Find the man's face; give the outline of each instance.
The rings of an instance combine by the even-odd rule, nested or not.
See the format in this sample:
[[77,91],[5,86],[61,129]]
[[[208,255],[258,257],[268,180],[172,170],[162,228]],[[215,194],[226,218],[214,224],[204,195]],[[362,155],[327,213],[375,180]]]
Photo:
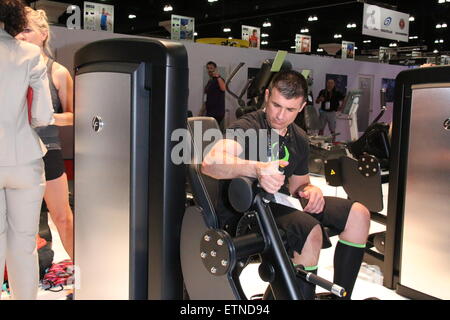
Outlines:
[[331,79],[327,81],[326,86],[328,91],[330,91],[335,87],[335,83],[333,79],[332,81]]
[[282,130],[288,127],[296,119],[297,115],[304,107],[306,103],[303,97],[288,99],[281,94],[277,88],[273,88],[271,94],[267,88],[265,94],[265,108],[266,118],[271,128],[275,129]]
[[206,66],[209,77],[210,76],[211,78],[216,71],[216,68],[213,66],[215,65],[209,64]]

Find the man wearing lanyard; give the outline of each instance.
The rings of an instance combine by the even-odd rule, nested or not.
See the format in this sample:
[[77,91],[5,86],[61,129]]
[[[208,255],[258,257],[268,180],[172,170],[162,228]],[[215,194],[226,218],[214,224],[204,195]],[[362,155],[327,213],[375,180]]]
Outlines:
[[336,122],[336,111],[338,111],[340,104],[345,97],[344,95],[335,88],[335,83],[333,79],[329,79],[326,84],[326,88],[320,91],[315,103],[321,103],[320,112],[320,120],[322,124],[322,128],[319,132],[319,135],[323,135],[325,127],[328,124],[330,132],[333,136],[333,142],[335,138]]
[[[302,211],[274,203],[270,205],[278,226],[285,231],[287,238],[287,251],[295,265],[301,264],[309,271],[316,273],[320,249],[332,246],[322,226],[327,226],[338,230],[340,239],[335,251],[334,266],[334,278],[333,282],[345,288],[348,293],[346,299],[350,297],[363,257],[370,224],[370,213],[363,205],[344,199],[333,197],[324,197],[321,190],[310,183],[308,168],[309,145],[306,133],[294,123],[296,116],[305,106],[308,89],[306,81],[302,75],[295,71],[284,71],[275,75],[265,94],[265,104],[264,108],[243,116],[228,128],[224,139],[218,141],[205,157],[202,166],[202,173],[221,180],[222,190],[226,191],[227,180],[243,176],[257,178],[262,189],[271,194],[279,192],[307,199],[308,203]],[[233,232],[231,225],[236,219],[236,215],[227,205],[225,198],[219,200],[217,207],[220,227]],[[315,286],[299,279],[299,283],[305,299],[314,299]],[[278,168],[282,167],[283,173]]]

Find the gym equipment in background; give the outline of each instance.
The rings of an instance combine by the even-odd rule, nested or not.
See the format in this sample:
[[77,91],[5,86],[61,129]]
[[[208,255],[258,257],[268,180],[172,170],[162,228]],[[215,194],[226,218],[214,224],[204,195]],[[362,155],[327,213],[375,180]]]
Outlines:
[[75,299],[181,299],[183,295],[183,286],[179,256],[179,238],[182,218],[185,206],[185,173],[184,166],[174,164],[170,158],[172,147],[171,134],[176,128],[186,128],[188,85],[187,53],[183,45],[172,41],[144,39],[110,39],[91,43],[78,50],[75,56],[75,186],[76,197],[74,214],[75,228]]
[[[387,220],[386,216],[380,213],[384,206],[383,201],[382,184],[388,182],[389,176],[387,170],[389,166],[390,144],[388,134],[390,125],[379,122],[386,110],[385,99],[385,90],[381,89],[381,111],[364,133],[359,139],[350,142],[346,145],[348,155],[344,155],[336,158],[325,160],[324,165],[325,178],[329,186],[342,186],[349,199],[359,202],[365,205],[371,213],[371,220],[375,221],[383,225],[387,225]],[[364,258],[364,261],[370,264],[379,266],[386,279],[392,278],[392,265],[386,265],[391,262],[384,256],[393,256],[393,251],[391,247],[386,250],[385,232],[379,232],[369,235]],[[383,284],[388,287],[392,286],[388,279]],[[352,120],[357,125],[356,117]]]
[[[285,61],[286,53],[285,51],[279,51],[274,59],[268,59],[263,62],[257,75],[253,78],[249,79],[239,95],[233,92],[229,87],[232,81],[241,68],[246,64],[241,62],[231,73],[226,82],[226,91],[237,100],[239,106],[236,110],[236,119],[240,118],[244,114],[260,109],[264,101],[265,91],[268,87],[273,77],[277,72],[292,69],[292,65],[289,61]],[[247,104],[243,99],[244,94],[247,94]]]
[[[449,206],[450,184],[450,67],[446,66],[420,68],[401,72],[396,78],[395,99],[393,113],[393,120],[387,222],[386,245],[394,250],[395,255],[388,258],[392,263],[395,272],[398,276],[397,293],[410,298],[425,299],[429,298],[450,299],[449,283],[450,275],[449,263],[450,259],[450,240],[448,227],[450,223]],[[387,279],[395,284],[397,279]]]

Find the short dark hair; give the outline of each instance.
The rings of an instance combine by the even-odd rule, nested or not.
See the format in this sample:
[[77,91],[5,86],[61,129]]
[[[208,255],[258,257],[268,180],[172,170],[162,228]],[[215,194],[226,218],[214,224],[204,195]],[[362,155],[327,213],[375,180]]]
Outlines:
[[217,64],[215,62],[211,61],[210,61],[205,65],[213,65],[215,69],[216,67],[217,69]]
[[5,31],[9,33],[13,37],[22,32],[26,27],[28,23],[24,3],[20,0],[0,0],[0,22],[3,22],[4,24]]
[[287,71],[281,71],[276,74],[273,78],[269,86],[269,93],[271,94],[273,88],[276,88],[281,94],[284,98],[289,99],[297,98],[302,97],[305,99],[307,98],[308,88],[307,82],[303,75],[298,72],[293,70]]

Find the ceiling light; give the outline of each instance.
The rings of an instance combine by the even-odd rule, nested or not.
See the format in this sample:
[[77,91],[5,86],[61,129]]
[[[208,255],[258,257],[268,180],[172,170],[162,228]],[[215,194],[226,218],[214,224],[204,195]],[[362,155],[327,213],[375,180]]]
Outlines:
[[356,24],[354,23],[348,23],[347,26],[347,28],[356,28]]
[[209,3],[213,3],[219,1],[217,0],[208,0]]
[[318,48],[317,51],[318,52],[322,52],[325,51],[321,48]]
[[231,29],[227,27],[223,29],[223,32],[231,32]]
[[414,20],[415,22],[415,17],[414,16],[410,16],[409,19],[409,21],[413,22]]
[[371,40],[363,40],[363,43],[371,43]]
[[265,41],[261,41],[262,46],[263,45],[267,45],[268,43],[268,41],[264,40]]
[[335,34],[334,37],[336,40],[338,38],[342,38],[342,35],[340,34]]
[[271,25],[270,21],[266,20],[262,25],[264,27],[271,27]]
[[311,21],[309,22],[313,21],[317,21],[318,19],[318,17],[314,15],[315,16],[310,16],[308,17],[308,21]]
[[303,28],[305,29],[301,29],[300,32],[304,33],[308,33],[309,31],[309,29],[307,28]]
[[418,36],[409,36],[409,40],[410,38],[411,40],[414,39],[418,39]]
[[233,39],[231,36],[227,38],[230,40]]
[[441,24],[437,24],[436,27],[436,29],[438,29],[442,28],[442,25]]
[[195,31],[193,35],[195,36],[198,36],[198,33],[196,32]]
[[438,3],[441,4],[447,2],[444,0],[438,0]]
[[269,34],[265,33],[262,33],[261,36],[263,38],[269,37]]
[[163,11],[167,12],[172,11],[173,11],[173,7],[169,4],[167,5],[165,5],[163,9]]
[[292,46],[289,48],[294,49],[296,48],[296,46]]
[[359,47],[354,47],[354,50],[357,50],[358,48]]
[[129,14],[128,18],[131,19],[135,19],[136,17],[137,16],[133,14]]
[[390,42],[389,47],[397,47],[397,43],[391,43]]
[[444,40],[442,39],[437,39],[433,42],[436,43],[444,43]]
[[432,52],[435,54],[439,53],[440,52],[436,49]]
[[446,23],[442,23],[441,27],[443,28],[447,28],[447,24]]

